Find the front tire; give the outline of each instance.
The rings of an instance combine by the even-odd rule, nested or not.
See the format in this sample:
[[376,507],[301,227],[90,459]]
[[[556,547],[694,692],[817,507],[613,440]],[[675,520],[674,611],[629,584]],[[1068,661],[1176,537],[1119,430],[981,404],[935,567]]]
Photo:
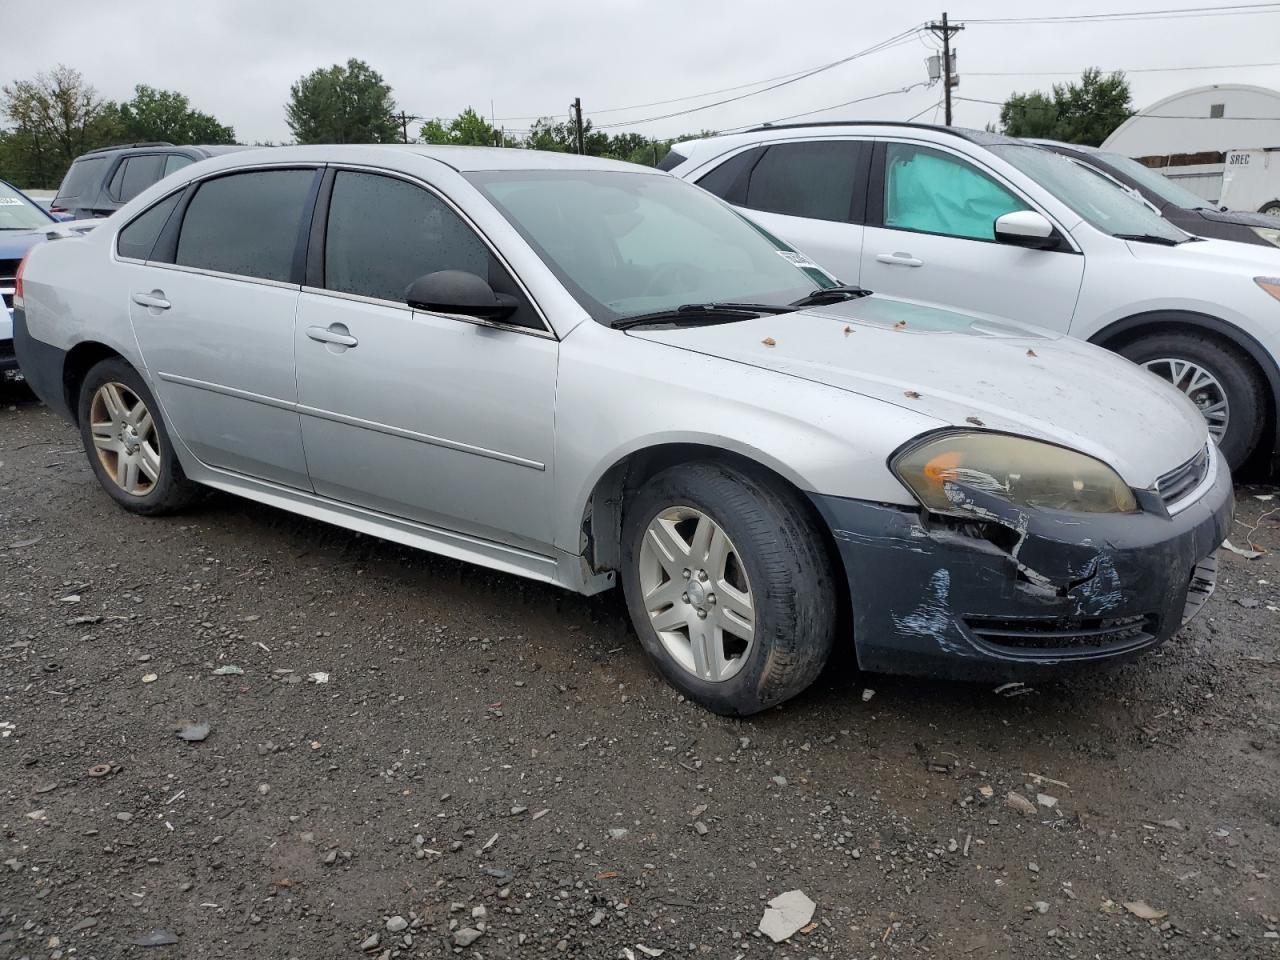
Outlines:
[[1170,332],[1144,337],[1120,348],[1120,354],[1172,383],[1189,396],[1205,416],[1210,432],[1231,468],[1237,471],[1257,449],[1265,421],[1266,390],[1259,372],[1236,348],[1216,338],[1189,332]]
[[178,511],[199,497],[200,488],[186,477],[176,457],[154,396],[135,369],[118,357],[103,360],[90,369],[79,390],[78,414],[82,443],[97,478],[108,494],[127,510],[142,515],[158,515]]
[[626,506],[623,524],[623,584],[628,609],[644,649],[664,677],[689,698],[719,714],[743,716],[758,712],[796,696],[818,677],[834,645],[837,598],[831,563],[819,530],[796,496],[775,488],[744,471],[713,461],[674,466],[652,477]]

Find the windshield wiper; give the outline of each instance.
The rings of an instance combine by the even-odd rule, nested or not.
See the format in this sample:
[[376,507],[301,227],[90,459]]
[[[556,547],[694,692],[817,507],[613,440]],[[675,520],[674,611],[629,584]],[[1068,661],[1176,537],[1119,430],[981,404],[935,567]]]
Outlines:
[[1183,240],[1150,234],[1115,234],[1114,236],[1119,239],[1133,241],[1151,243],[1168,246],[1176,246],[1185,241]]
[[818,290],[791,303],[793,307],[804,307],[841,302],[871,295],[871,291],[856,286],[844,284]]
[[681,324],[691,324],[725,322],[754,318],[763,314],[780,314],[794,311],[795,306],[726,302],[710,302],[712,303],[687,304],[671,309],[616,319],[610,323],[611,328],[623,330],[645,325],[662,323]]

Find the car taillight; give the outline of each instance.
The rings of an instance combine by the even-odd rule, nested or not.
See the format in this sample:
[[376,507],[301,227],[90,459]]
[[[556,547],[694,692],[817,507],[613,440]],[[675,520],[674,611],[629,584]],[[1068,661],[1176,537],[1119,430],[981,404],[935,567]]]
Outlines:
[[50,206],[50,212],[55,214],[68,212],[67,208],[63,208],[58,206]]
[[29,253],[23,257],[18,266],[15,275],[13,302],[14,308],[20,308],[24,307],[23,291],[23,274]]

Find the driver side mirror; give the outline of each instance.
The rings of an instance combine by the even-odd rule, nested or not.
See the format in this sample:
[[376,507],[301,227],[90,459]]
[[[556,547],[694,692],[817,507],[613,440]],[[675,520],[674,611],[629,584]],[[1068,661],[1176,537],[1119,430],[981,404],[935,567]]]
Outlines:
[[444,270],[427,274],[416,279],[406,288],[405,301],[410,307],[438,313],[458,315],[493,321],[505,320],[519,308],[519,301],[513,296],[494,292],[486,280],[472,273],[458,270]]
[[1060,248],[1062,238],[1048,219],[1036,211],[1024,210],[1007,213],[994,220],[994,237],[1000,243],[1034,249],[1048,250]]

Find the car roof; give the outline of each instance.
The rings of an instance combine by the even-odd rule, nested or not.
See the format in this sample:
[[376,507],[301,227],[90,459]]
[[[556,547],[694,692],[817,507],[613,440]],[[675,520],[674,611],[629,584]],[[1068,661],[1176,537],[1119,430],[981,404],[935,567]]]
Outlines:
[[515,148],[416,144],[319,144],[315,145],[276,147],[247,150],[237,156],[235,162],[248,164],[275,161],[323,162],[336,161],[367,162],[371,151],[422,156],[438,161],[460,172],[539,170],[608,170],[662,174],[655,169],[612,159],[556,152]]
[[746,130],[687,140],[673,145],[672,149],[683,155],[687,153],[682,147],[692,147],[696,144],[720,143],[733,145],[766,142],[773,139],[792,139],[810,134],[816,136],[829,135],[843,131],[855,132],[866,131],[873,135],[890,133],[896,130],[923,131],[944,137],[949,136],[984,147],[1003,145],[1025,145],[1026,141],[990,131],[942,125],[878,120],[837,121],[763,125]]
[[1098,148],[1089,145],[1077,144],[1043,138],[1028,138],[1027,142],[1056,151],[1071,151],[1086,154],[1101,154],[1105,152]]

